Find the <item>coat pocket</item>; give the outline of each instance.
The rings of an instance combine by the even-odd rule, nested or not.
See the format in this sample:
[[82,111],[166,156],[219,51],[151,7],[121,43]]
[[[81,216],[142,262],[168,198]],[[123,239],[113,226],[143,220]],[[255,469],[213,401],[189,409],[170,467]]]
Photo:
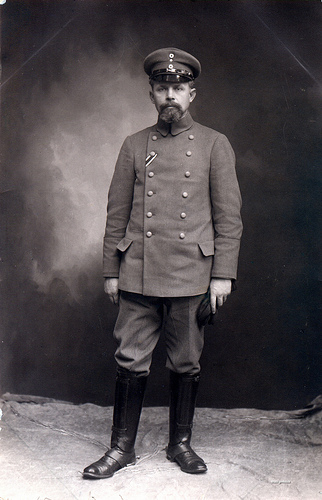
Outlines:
[[133,241],[133,240],[130,239],[125,237],[119,242],[116,248],[121,252],[123,253],[124,252],[129,248]]
[[207,241],[200,243],[199,242],[199,247],[204,257],[213,256],[214,254],[214,242],[213,240],[211,241]]

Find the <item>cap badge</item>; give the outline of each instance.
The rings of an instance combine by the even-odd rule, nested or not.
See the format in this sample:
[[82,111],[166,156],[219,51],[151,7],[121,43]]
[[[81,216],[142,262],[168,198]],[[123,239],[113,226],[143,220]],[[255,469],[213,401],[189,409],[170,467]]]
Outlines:
[[175,72],[174,65],[171,63],[173,63],[174,55],[173,53],[169,53],[169,62],[167,70],[170,72]]

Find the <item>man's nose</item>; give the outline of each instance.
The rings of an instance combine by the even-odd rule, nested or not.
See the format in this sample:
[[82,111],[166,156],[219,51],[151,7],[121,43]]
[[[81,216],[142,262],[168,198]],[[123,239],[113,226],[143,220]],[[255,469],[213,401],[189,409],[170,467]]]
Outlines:
[[170,86],[167,90],[167,94],[166,96],[168,100],[172,100],[174,99],[174,95],[173,90]]

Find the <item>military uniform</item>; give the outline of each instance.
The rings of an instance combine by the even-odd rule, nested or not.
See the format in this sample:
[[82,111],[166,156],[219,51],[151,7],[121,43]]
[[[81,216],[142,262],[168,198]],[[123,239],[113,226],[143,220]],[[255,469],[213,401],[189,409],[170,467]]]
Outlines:
[[[185,473],[203,473],[208,469],[202,459],[195,454],[190,445],[192,423],[200,371],[199,361],[204,344],[203,327],[197,322],[197,312],[210,284],[211,278],[236,279],[239,245],[242,229],[240,214],[241,199],[235,169],[235,156],[227,138],[218,132],[194,122],[186,107],[179,120],[164,121],[159,117],[157,124],[126,138],[119,154],[109,192],[107,220],[104,242],[103,274],[105,278],[118,278],[120,308],[114,332],[118,345],[115,356],[118,365],[111,444],[112,448],[99,460],[84,470],[84,477],[93,478],[110,477],[114,472],[135,460],[134,445],[143,399],[144,389],[152,358],[152,354],[164,323],[164,311],[166,311],[165,334],[167,353],[167,366],[170,370],[170,428],[167,458],[177,462]],[[144,68],[153,85],[161,81],[166,90],[182,82],[192,82],[200,73],[200,62],[190,54],[174,48],[156,50],[145,59]],[[187,98],[189,86],[184,86]]]
[[[227,138],[218,132],[194,122],[189,113],[182,119],[170,126],[159,120],[157,124],[127,138],[122,146],[109,192],[108,214],[104,243],[104,277],[119,277],[119,289],[133,295],[121,293],[119,314],[114,333],[118,346],[115,356],[119,365],[134,372],[149,374],[153,350],[158,340],[163,322],[162,305],[165,301],[155,301],[154,297],[172,298],[170,320],[168,313],[166,325],[167,367],[176,372],[198,373],[200,369],[199,359],[203,349],[203,330],[198,327],[196,316],[200,303],[209,286],[211,277],[231,279],[236,278],[241,227],[240,214],[240,194],[235,171],[235,156]],[[148,309],[143,297],[135,297],[133,293],[153,298]],[[181,313],[177,319],[173,318],[179,302]],[[187,296],[186,302],[173,299]],[[188,297],[200,296],[197,300]],[[141,312],[143,299],[145,304]]]
[[125,140],[117,162],[113,179],[110,187],[107,224],[104,242],[104,277],[120,277],[119,289],[146,295],[164,297],[191,296],[206,293],[211,277],[235,279],[237,274],[237,263],[241,231],[240,208],[240,194],[235,171],[235,156],[227,138],[218,132],[194,122],[188,112],[181,121],[170,126],[160,121],[155,125],[133,135]]

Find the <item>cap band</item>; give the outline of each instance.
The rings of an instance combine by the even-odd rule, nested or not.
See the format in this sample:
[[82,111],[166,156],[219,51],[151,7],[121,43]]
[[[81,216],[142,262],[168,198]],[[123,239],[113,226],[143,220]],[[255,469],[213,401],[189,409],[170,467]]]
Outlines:
[[163,81],[191,81],[195,78],[194,77],[192,73],[186,70],[180,69],[165,68],[163,69],[154,70],[150,76],[150,80]]

